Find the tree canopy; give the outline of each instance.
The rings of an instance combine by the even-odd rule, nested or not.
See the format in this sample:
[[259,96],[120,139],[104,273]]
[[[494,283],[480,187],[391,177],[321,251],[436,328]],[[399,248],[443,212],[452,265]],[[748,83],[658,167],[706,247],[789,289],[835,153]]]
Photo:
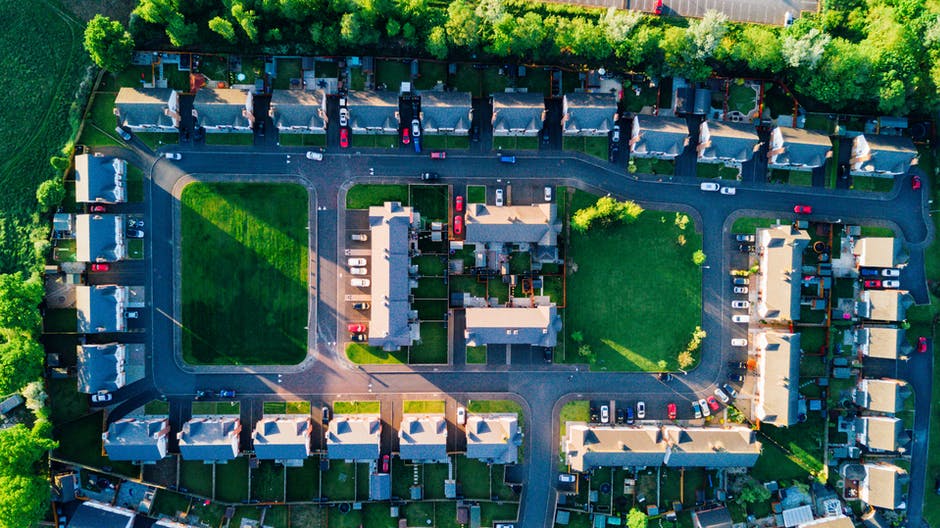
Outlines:
[[620,202],[609,196],[599,197],[594,205],[580,209],[573,214],[570,226],[577,231],[584,232],[596,226],[606,227],[616,223],[633,223],[643,211],[642,207],[636,203],[631,201]]
[[130,34],[120,22],[99,14],[89,21],[84,32],[84,45],[94,63],[103,69],[113,72],[121,72],[130,64],[134,47],[134,41]]

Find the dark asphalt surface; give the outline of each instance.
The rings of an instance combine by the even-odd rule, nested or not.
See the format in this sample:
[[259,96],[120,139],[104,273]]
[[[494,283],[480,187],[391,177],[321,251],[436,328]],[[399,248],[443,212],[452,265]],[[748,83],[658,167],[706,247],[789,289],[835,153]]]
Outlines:
[[[113,421],[158,395],[168,396],[174,409],[191,399],[196,389],[235,388],[246,410],[260,398],[331,400],[357,396],[378,397],[418,393],[440,393],[460,398],[510,396],[523,402],[528,411],[525,451],[526,478],[520,527],[550,526],[558,448],[557,407],[568,399],[645,399],[651,420],[665,415],[664,402],[696,399],[725,380],[724,346],[738,329],[731,326],[728,232],[736,216],[768,216],[786,221],[794,219],[793,204],[813,205],[812,219],[892,226],[908,243],[912,259],[904,278],[919,302],[926,297],[922,252],[934,236],[925,215],[926,194],[912,191],[906,178],[887,195],[742,182],[735,197],[700,191],[694,173],[689,177],[627,176],[623,168],[577,154],[550,151],[518,154],[518,165],[498,164],[495,154],[449,154],[446,162],[435,162],[407,151],[378,149],[341,151],[330,147],[322,163],[304,159],[302,149],[199,147],[179,149],[184,158],[176,163],[155,157],[135,139],[133,149],[99,148],[106,154],[118,155],[145,169],[147,210],[146,285],[151,294],[150,355],[147,378],[117,392],[118,405],[108,418]],[[587,373],[570,365],[546,366],[516,365],[454,371],[451,367],[384,365],[352,367],[335,347],[337,326],[337,264],[342,264],[336,241],[342,215],[337,198],[345,184],[368,181],[417,181],[418,173],[429,169],[441,173],[445,183],[457,185],[495,183],[496,178],[535,185],[567,185],[597,193],[635,200],[647,207],[688,211],[703,234],[703,250],[709,257],[703,269],[703,329],[709,334],[703,343],[700,366],[666,385],[647,373]],[[173,282],[175,247],[173,236],[173,187],[184,175],[264,180],[274,175],[292,175],[316,189],[317,269],[313,271],[318,293],[316,358],[301,368],[231,367],[225,372],[196,373],[178,363],[173,352],[174,314]],[[930,415],[918,406],[913,468],[926,457],[926,428]],[[930,369],[912,369],[910,374],[919,400],[929,404]],[[919,519],[924,481],[915,474],[912,480],[909,519]],[[184,412],[174,413],[174,427],[187,418]],[[680,413],[689,413],[688,405],[679,405]]]

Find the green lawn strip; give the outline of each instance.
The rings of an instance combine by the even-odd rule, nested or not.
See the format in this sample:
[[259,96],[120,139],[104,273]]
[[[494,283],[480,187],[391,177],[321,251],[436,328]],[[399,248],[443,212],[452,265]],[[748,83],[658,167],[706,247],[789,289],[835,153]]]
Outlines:
[[[805,119],[804,128],[807,130],[813,130],[823,132],[828,134],[832,132],[833,127],[831,121],[826,114],[812,113],[808,113]],[[838,159],[835,155],[833,159]]]
[[403,402],[403,413],[420,414],[443,414],[445,411],[445,402],[442,400],[407,400]]
[[397,148],[399,139],[397,135],[391,134],[355,134],[351,136],[350,142],[353,147],[366,148]]
[[505,469],[505,465],[499,464],[494,464],[492,467],[491,479],[492,495],[498,497],[498,500],[503,501],[507,501],[518,500],[518,496],[513,491],[505,482],[504,477]]
[[150,512],[153,516],[164,515],[175,519],[178,513],[187,513],[191,500],[188,496],[162,489],[157,489]]
[[467,203],[485,203],[486,186],[470,185],[467,188],[467,192],[466,199]]
[[635,172],[639,174],[664,175],[672,175],[675,171],[675,162],[671,160],[667,160],[648,158],[632,158],[629,162],[632,166],[631,172]]
[[862,191],[886,193],[893,189],[895,182],[896,181],[892,178],[870,177],[864,176],[853,176],[851,189]]
[[447,63],[424,60],[419,63],[419,75],[414,81],[414,87],[419,90],[427,90],[436,86],[438,82],[447,83]]
[[590,403],[586,400],[576,400],[567,403],[561,408],[559,421],[560,425],[560,434],[563,439],[566,434],[566,425],[568,421],[577,422],[589,422],[590,418]]
[[447,363],[448,352],[447,341],[447,327],[445,322],[432,322],[421,322],[421,341],[410,347],[409,356],[409,362],[412,364],[440,364]]
[[[101,434],[104,430],[103,425],[103,413],[99,411],[68,423],[57,424],[57,429],[54,435],[59,442],[59,448],[54,451],[54,457],[94,467],[110,466],[113,472],[139,479],[140,468],[129,462],[119,461],[112,461],[103,454]],[[83,394],[81,398],[87,398]]]
[[50,309],[46,311],[43,317],[43,328],[44,332],[67,332],[71,333],[77,331],[77,309],[72,309],[64,308],[62,309]]
[[495,521],[515,521],[518,515],[519,503],[500,503],[484,502],[480,504],[481,510],[481,526],[492,526]]
[[309,415],[311,411],[311,405],[309,401],[288,401],[286,408],[286,413],[290,415]]
[[837,161],[839,158],[840,143],[837,139],[832,141],[832,156],[826,160],[825,168],[827,176],[827,187],[832,189],[836,188],[838,175],[838,165]]
[[435,512],[434,528],[460,528],[464,526],[457,523],[456,518],[456,501],[448,501],[444,502],[434,502]]
[[358,364],[403,364],[407,362],[407,351],[403,350],[388,352],[379,347],[370,346],[359,343],[347,343],[346,350],[347,358],[352,362]]
[[448,468],[447,464],[423,464],[422,467],[423,474],[422,479],[424,486],[424,499],[444,499],[444,482],[448,476]]
[[76,262],[76,239],[53,239],[53,260],[60,262]]
[[219,132],[210,132],[206,133],[205,142],[208,145],[234,145],[245,146],[254,144],[254,138],[253,134],[246,132],[233,133]]
[[362,184],[358,184],[349,189],[346,196],[346,209],[367,209],[371,206],[380,206],[387,202],[399,202],[403,205],[409,205],[408,198],[409,194],[407,185]]
[[175,145],[179,144],[179,132],[140,132],[135,135],[145,144],[153,150],[156,150],[165,145]]
[[129,164],[127,174],[127,200],[130,202],[144,202],[144,182],[143,171],[139,168]]
[[380,414],[380,402],[376,401],[338,401],[333,403],[333,410],[334,414]]
[[825,327],[810,327],[799,327],[798,331],[801,335],[801,348],[806,354],[811,356],[818,353],[824,348],[827,331]]
[[540,294],[549,296],[558,306],[564,306],[565,302],[564,295],[564,279],[560,276],[543,276],[542,288]]
[[812,171],[804,171],[791,170],[789,173],[789,185],[812,187]]
[[447,295],[447,285],[441,278],[431,277],[418,278],[418,287],[413,292],[414,298],[431,299],[446,299]]
[[487,347],[485,346],[470,346],[466,347],[466,362],[469,364],[485,364],[487,359]]
[[433,524],[433,519],[434,513],[433,509],[434,505],[430,502],[412,502],[405,505],[403,512],[407,521],[407,526],[429,526]]
[[[390,528],[397,528],[398,524],[398,517],[391,517],[388,503],[382,502],[377,503],[369,503],[363,504],[363,508],[361,512],[362,527]],[[359,525],[351,527],[352,528],[359,528]],[[337,514],[338,517],[343,514]],[[295,523],[291,526],[297,526]],[[441,528],[437,526],[434,528]]]
[[329,470],[323,473],[322,480],[322,494],[330,499],[334,501],[341,500],[354,500],[355,496],[355,489],[354,482],[356,475],[356,464],[352,463],[348,463],[340,460],[331,460]]
[[338,508],[332,507],[327,510],[327,528],[361,528],[364,526],[363,521],[364,512],[360,510],[352,510],[346,513],[339,512]]
[[368,500],[369,496],[369,481],[370,471],[369,464],[360,463],[356,465],[356,471],[357,475],[356,480],[356,501]]
[[187,493],[190,493],[204,497],[211,497],[212,493],[212,467],[198,460],[180,460],[179,467],[179,484],[181,491],[185,489]]
[[272,414],[286,414],[286,408],[287,404],[283,401],[270,401],[268,402],[263,402],[263,412],[265,415]]
[[522,411],[522,407],[514,401],[510,400],[486,400],[476,399],[469,401],[467,407],[469,412],[477,414],[502,413],[514,413],[518,415],[520,427],[524,424],[524,417]]
[[871,226],[861,226],[861,237],[894,237],[895,233],[893,229],[885,227]]
[[365,89],[365,85],[366,77],[363,71],[361,66],[359,67],[350,67],[350,87],[352,90],[361,91]]
[[113,113],[117,93],[96,92],[93,96],[91,106],[85,117],[84,127],[78,143],[93,147],[97,146],[120,145],[114,131],[117,124],[117,119]]
[[792,461],[809,473],[818,473],[824,469],[822,448],[826,432],[824,420],[815,414],[811,414],[806,422],[794,425],[788,428],[779,428],[764,424],[761,429],[761,440],[765,447],[771,443],[783,450]]
[[776,445],[770,442],[763,442],[762,452],[757,462],[750,472],[753,477],[761,482],[775,480],[783,480],[794,479],[805,480],[809,472],[791,459],[786,452]]
[[563,139],[563,149],[581,152],[600,159],[607,160],[609,152],[609,141],[607,136],[565,136]]
[[287,494],[286,499],[289,502],[302,501],[309,501],[318,497],[319,493],[319,458],[313,457],[304,460],[303,467],[290,467],[286,469]]
[[284,499],[284,481],[285,477],[284,466],[273,461],[269,460],[260,460],[257,468],[253,469],[251,477],[251,499],[256,499],[265,502],[271,501],[276,502],[282,502]]
[[[410,497],[409,488],[415,483],[413,479],[415,464],[407,463],[396,457],[392,457],[392,464],[391,473],[394,477],[392,479],[392,496],[401,497]],[[418,477],[417,485],[421,485],[423,481],[420,469],[417,473]]]
[[456,458],[456,481],[462,485],[464,496],[470,499],[490,499],[490,484],[489,467],[481,461],[469,459],[465,456],[459,454]]
[[409,187],[411,194],[410,203],[415,209],[421,213],[422,218],[431,221],[446,221],[448,217],[448,206],[449,188],[445,185],[414,185]]
[[767,218],[742,217],[735,220],[731,229],[734,234],[755,234],[757,228],[763,228],[772,226],[777,224],[777,219]]
[[184,189],[182,195],[182,315],[184,360],[192,364],[296,364],[306,356],[308,303],[307,282],[308,250],[308,203],[306,190],[298,185],[290,184],[192,183]]
[[[47,404],[51,411],[51,418],[54,424],[64,424],[78,419],[86,414],[89,408],[89,403],[87,395],[77,393],[77,384],[75,378],[51,378],[46,381],[45,387],[48,397]],[[67,447],[63,445],[60,450],[70,451],[78,446]]]
[[249,461],[247,457],[240,457],[223,464],[216,464],[216,497],[220,500],[228,502],[239,502],[249,498],[248,478],[249,465]]
[[412,258],[412,264],[418,266],[418,273],[423,276],[443,276],[446,269],[446,256],[442,255],[421,255]]
[[395,92],[399,90],[401,82],[407,82],[411,81],[410,66],[409,61],[393,60],[384,60],[380,59],[375,61],[375,81],[376,85],[386,83],[387,90]]
[[143,259],[145,255],[144,243],[143,239],[129,239],[127,242],[128,254],[129,259]]
[[153,400],[145,404],[144,409],[144,413],[148,415],[155,415],[160,416],[169,414],[169,405],[167,401],[163,400]]
[[[686,347],[696,326],[701,325],[701,269],[692,262],[692,252],[701,248],[701,236],[691,223],[683,230],[675,226],[675,212],[645,211],[633,224],[594,229],[583,234],[572,234],[569,246],[568,260],[572,262],[567,283],[567,305],[578,307],[566,314],[565,338],[570,340],[573,332],[581,332],[596,359],[591,369],[623,371],[659,371],[677,368],[677,353]],[[576,211],[595,202],[597,197],[580,191],[575,194],[571,210]],[[623,302],[598,302],[604,292],[612,292]],[[566,360],[570,362],[585,362],[584,358],[568,352]],[[566,343],[566,349],[574,351],[582,344]],[[686,238],[685,246],[679,246],[676,241],[680,234]]]
[[219,402],[193,401],[191,405],[193,415],[236,415],[240,414],[240,402]]
[[284,146],[314,146],[321,147],[326,146],[326,134],[307,134],[285,133],[279,133],[278,138],[279,145]]
[[538,150],[538,136],[495,136],[493,139],[493,149],[496,150],[502,149],[511,150]]
[[442,321],[446,315],[447,309],[447,301],[442,299],[440,300],[415,300],[412,304],[413,309],[418,310],[418,317],[423,321]]

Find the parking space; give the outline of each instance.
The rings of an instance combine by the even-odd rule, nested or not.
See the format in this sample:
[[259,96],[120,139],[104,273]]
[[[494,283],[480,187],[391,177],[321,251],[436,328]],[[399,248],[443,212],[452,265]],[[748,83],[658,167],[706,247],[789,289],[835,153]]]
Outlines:
[[400,117],[399,140],[399,146],[404,149],[413,149],[413,151],[418,153],[423,152],[421,133],[420,113],[421,109],[420,97],[412,97],[407,95],[399,98],[399,113]]
[[341,329],[349,339],[364,341],[367,333],[371,304],[371,245],[369,241],[368,210],[347,210],[346,215],[346,228],[343,239],[343,250],[337,266],[342,269],[343,307],[340,311],[343,316]]
[[626,166],[629,156],[629,144],[630,124],[627,119],[621,118],[615,124],[612,130],[608,134],[608,158],[610,162],[620,166]]

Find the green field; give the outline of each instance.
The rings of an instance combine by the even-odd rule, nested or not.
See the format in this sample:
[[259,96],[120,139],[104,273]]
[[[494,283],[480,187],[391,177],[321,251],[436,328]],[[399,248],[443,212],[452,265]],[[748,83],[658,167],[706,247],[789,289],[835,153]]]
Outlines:
[[184,361],[195,364],[296,364],[306,356],[307,338],[308,199],[304,187],[291,184],[216,184],[194,183],[185,188],[182,194],[182,316]]
[[[675,212],[645,211],[633,224],[594,229],[584,234],[571,234],[568,257],[577,270],[568,266],[567,303],[573,308],[565,311],[566,362],[586,362],[577,352],[579,345],[571,340],[572,332],[581,332],[596,358],[591,369],[629,371],[639,370],[657,371],[677,368],[677,355],[688,343],[695,327],[701,324],[701,270],[692,263],[692,253],[701,247],[701,236],[691,221],[684,231],[675,226]],[[572,212],[595,203],[596,196],[577,191],[570,206]],[[682,247],[676,242],[681,233],[687,242]]]

